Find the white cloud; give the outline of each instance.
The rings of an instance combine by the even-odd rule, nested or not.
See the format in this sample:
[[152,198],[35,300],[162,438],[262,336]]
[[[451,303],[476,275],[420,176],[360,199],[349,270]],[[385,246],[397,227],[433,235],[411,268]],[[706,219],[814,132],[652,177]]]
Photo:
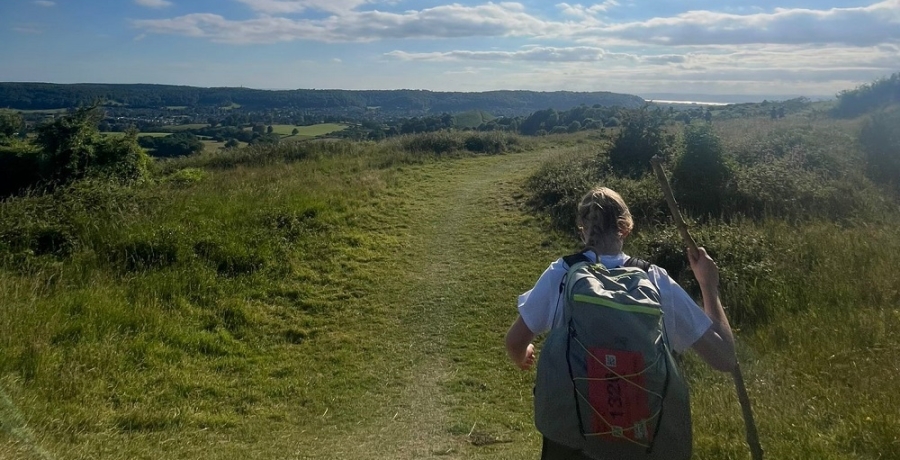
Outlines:
[[779,45],[772,45],[753,50],[747,50],[742,47],[713,49],[697,48],[681,54],[645,54],[610,52],[601,48],[581,46],[571,47],[525,47],[516,51],[499,51],[457,50],[445,52],[429,52],[413,53],[395,50],[384,54],[388,58],[404,61],[523,61],[569,63],[590,63],[604,61],[606,68],[621,67],[634,68],[640,66],[667,66],[667,72],[679,72],[710,71],[718,69],[749,69],[771,71],[814,70],[842,72],[875,71],[890,73],[896,66],[896,57],[900,48],[895,45],[884,45],[873,47],[803,47]]
[[338,13],[353,10],[359,6],[367,3],[367,0],[236,0],[246,5],[255,11],[273,15],[282,14],[300,13],[308,9]]
[[706,11],[691,11],[671,17],[599,27],[586,32],[587,34],[629,40],[633,42],[670,46],[759,44],[843,44],[859,46],[868,46],[880,43],[895,42],[900,38],[900,0],[886,0],[866,7],[842,8],[833,8],[825,10],[779,8],[770,13],[757,13],[744,15]]
[[[576,40],[585,45],[610,46],[626,44],[676,47],[761,44],[843,44],[855,46],[869,46],[882,43],[897,43],[900,38],[900,0],[887,0],[864,7],[822,9],[777,9],[769,13],[736,14],[707,11],[691,11],[674,16],[654,18],[643,21],[614,24],[597,19],[593,12],[613,5],[609,2],[587,7],[562,3],[557,5],[565,14],[577,17],[575,21],[553,21],[531,15],[521,3],[503,2],[470,6],[451,4],[399,13],[376,11],[354,11],[367,0],[237,0],[266,15],[246,20],[230,20],[215,14],[199,13],[168,19],[134,21],[135,26],[150,33],[182,34],[228,43],[269,43],[302,40],[329,42],[366,42],[389,39],[485,37],[516,37]],[[271,15],[301,12],[309,8],[331,11],[332,15],[319,19],[293,19]],[[142,2],[161,2],[165,0],[134,0]]]
[[12,30],[18,33],[27,34],[43,34],[43,29],[33,26],[24,25],[22,26],[17,26],[12,28]]
[[33,2],[33,3],[39,6],[44,7],[52,7],[56,5],[57,4],[53,1],[47,0],[37,0]]
[[134,0],[134,3],[138,5],[150,8],[165,8],[171,6],[173,2],[166,0]]
[[409,53],[397,50],[385,54],[385,56],[399,60],[412,61],[441,61],[462,60],[485,61],[528,61],[551,62],[595,62],[607,60],[620,60],[639,61],[638,56],[622,53],[610,53],[601,48],[589,47],[528,47],[518,51],[471,51],[459,50],[447,52],[415,53]]
[[454,4],[401,13],[394,13],[375,11],[351,11],[317,20],[265,16],[241,21],[230,20],[215,14],[191,14],[170,19],[148,20],[137,20],[133,22],[136,27],[150,33],[168,34],[207,38],[213,41],[238,44],[283,42],[297,40],[311,40],[327,42],[364,42],[385,39],[487,37],[517,36],[521,37],[556,36],[562,34],[565,24],[542,21],[524,12],[524,8],[518,3],[490,3],[472,7]]
[[620,6],[619,2],[615,0],[606,0],[606,1],[586,7],[580,4],[571,5],[567,3],[560,3],[555,6],[565,15],[577,17],[581,18],[590,17],[603,13],[614,7]]

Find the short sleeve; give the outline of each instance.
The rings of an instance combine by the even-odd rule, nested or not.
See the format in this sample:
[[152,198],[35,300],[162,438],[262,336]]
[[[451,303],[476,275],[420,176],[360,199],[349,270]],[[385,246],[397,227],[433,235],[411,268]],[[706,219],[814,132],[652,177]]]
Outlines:
[[670,345],[675,352],[682,353],[689,348],[708,330],[712,323],[710,319],[685,290],[672,279],[663,268],[653,265],[648,273],[660,292],[666,329]]
[[538,335],[548,331],[553,327],[559,306],[560,288],[566,270],[561,258],[551,264],[542,274],[532,289],[522,294],[518,298],[517,306],[519,313],[526,325],[534,334]]

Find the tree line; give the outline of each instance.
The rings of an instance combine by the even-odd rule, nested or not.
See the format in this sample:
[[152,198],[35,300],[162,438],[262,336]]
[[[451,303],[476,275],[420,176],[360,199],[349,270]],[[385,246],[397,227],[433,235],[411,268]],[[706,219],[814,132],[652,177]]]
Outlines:
[[423,90],[326,90],[308,89],[286,90],[262,90],[246,88],[205,88],[182,86],[138,84],[65,84],[31,83],[0,83],[0,106],[22,110],[58,109],[87,105],[99,101],[112,107],[145,108],[184,107],[229,107],[236,104],[251,110],[269,110],[278,108],[323,109],[355,109],[373,112],[402,113],[427,113],[456,112],[479,109],[494,112],[525,114],[546,107],[566,110],[579,104],[636,107],[644,103],[642,98],[632,95],[608,92],[575,92],[495,91],[475,93],[455,92],[439,92]]

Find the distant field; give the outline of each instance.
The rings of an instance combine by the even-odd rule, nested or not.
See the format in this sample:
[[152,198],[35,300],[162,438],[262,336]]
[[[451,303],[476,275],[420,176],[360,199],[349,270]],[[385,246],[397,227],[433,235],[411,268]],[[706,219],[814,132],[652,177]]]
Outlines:
[[[346,129],[347,125],[332,123],[323,123],[321,124],[306,126],[298,126],[287,124],[281,124],[271,125],[273,129],[273,133],[282,136],[282,140],[292,141],[299,140],[304,140],[328,134]],[[294,129],[297,129],[297,135],[293,134]]]
[[[164,137],[173,134],[166,132],[139,132],[138,137],[146,136],[153,137]],[[123,132],[101,132],[101,135],[113,137],[121,137],[126,134]]]
[[[307,126],[281,125],[273,125],[273,133],[282,136],[282,140],[287,141],[302,141],[345,129],[348,125],[330,123]],[[164,137],[177,132],[207,127],[207,124],[189,124],[185,125],[177,125],[162,127],[156,132],[139,132],[138,136]],[[207,151],[213,151],[225,145],[221,142],[216,142],[205,136],[198,136],[204,143]],[[102,135],[114,137],[124,136],[124,132],[103,132]],[[295,128],[299,132],[295,135],[291,134]],[[241,147],[247,145],[246,143],[241,143]]]
[[168,132],[168,133],[184,131],[188,130],[205,128],[210,125],[206,123],[199,123],[197,124],[171,125],[158,128],[162,132]]
[[[22,110],[12,109],[10,111],[25,114],[57,114],[66,113],[68,109],[64,108],[60,108],[58,109],[49,109],[27,110]],[[0,109],[1,110],[7,110],[5,109]]]
[[476,128],[482,124],[495,119],[496,117],[482,110],[475,110],[472,111],[461,113],[454,116],[454,125],[458,127],[467,128]]
[[[273,125],[273,132],[283,134],[278,131],[279,127],[286,127],[288,128],[284,134],[290,137],[309,138],[328,134],[346,129],[347,125],[331,123],[324,123],[315,125],[298,127],[290,125]],[[291,134],[295,128],[299,131],[295,136]]]

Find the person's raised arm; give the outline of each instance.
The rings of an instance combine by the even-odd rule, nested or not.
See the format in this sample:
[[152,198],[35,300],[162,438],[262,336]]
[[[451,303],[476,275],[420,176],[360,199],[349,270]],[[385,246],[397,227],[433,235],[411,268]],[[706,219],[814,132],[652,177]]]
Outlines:
[[512,361],[522,370],[529,370],[534,363],[534,345],[531,343],[536,336],[527,326],[521,316],[518,316],[507,333],[505,341],[507,353]]
[[688,255],[690,264],[701,289],[703,309],[706,314],[712,321],[712,325],[694,344],[692,348],[709,364],[718,371],[730,372],[735,368],[737,363],[735,353],[734,337],[727,317],[719,297],[719,277],[718,268],[712,258],[706,252],[702,247],[695,250],[688,249]]

